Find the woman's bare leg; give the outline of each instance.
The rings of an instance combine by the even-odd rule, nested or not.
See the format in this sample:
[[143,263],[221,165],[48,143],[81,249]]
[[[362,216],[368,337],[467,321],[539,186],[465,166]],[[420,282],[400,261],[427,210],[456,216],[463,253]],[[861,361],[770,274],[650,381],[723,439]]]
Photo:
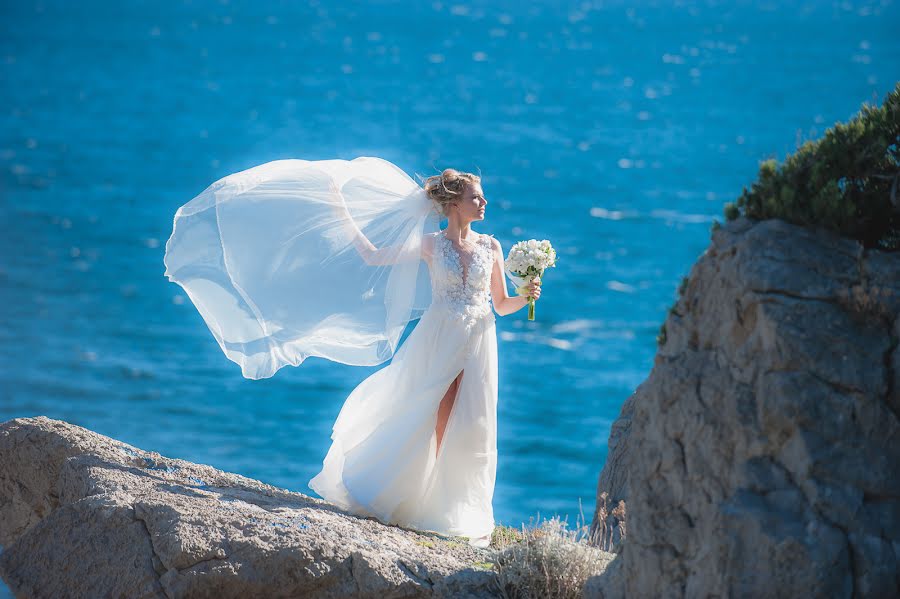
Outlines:
[[444,432],[453,406],[455,402],[459,386],[463,371],[461,371],[450,385],[441,401],[439,406],[436,427],[437,445],[436,456],[439,451]]

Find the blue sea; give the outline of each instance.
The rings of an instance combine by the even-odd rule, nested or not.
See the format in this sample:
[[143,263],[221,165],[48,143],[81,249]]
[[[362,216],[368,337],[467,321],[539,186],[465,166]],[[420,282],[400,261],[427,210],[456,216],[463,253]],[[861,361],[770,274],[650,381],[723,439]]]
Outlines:
[[177,209],[218,178],[273,159],[385,158],[412,175],[428,176],[448,167],[481,173],[488,217],[472,229],[495,234],[505,249],[520,239],[550,239],[559,253],[558,267],[547,271],[534,323],[522,312],[497,319],[499,350],[498,466],[494,506],[497,523],[516,526],[559,514],[573,526],[593,513],[597,478],[606,457],[608,432],[622,404],[652,369],[658,332],[681,279],[708,245],[712,221],[755,179],[760,160],[783,157],[868,104],[880,104],[900,77],[900,7],[896,0],[829,2],[496,1],[488,2],[279,2],[224,0],[101,2],[3,2],[0,44],[0,298],[4,312],[0,326],[0,420],[40,415],[66,420],[144,449],[207,464],[305,494],[329,447],[331,427],[349,391],[378,367],[352,367],[313,357],[266,380],[248,381],[224,355],[185,292],[164,277],[163,252]]

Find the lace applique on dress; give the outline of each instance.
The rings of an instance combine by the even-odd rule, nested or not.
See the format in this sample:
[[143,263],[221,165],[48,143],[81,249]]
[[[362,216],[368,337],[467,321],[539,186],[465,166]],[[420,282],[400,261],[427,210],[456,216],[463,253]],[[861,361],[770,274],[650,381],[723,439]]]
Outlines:
[[445,305],[469,326],[491,313],[490,279],[493,262],[493,255],[490,235],[481,235],[476,244],[469,262],[463,264],[463,259],[452,243],[441,231],[435,235],[434,264],[432,275],[432,288],[433,304]]

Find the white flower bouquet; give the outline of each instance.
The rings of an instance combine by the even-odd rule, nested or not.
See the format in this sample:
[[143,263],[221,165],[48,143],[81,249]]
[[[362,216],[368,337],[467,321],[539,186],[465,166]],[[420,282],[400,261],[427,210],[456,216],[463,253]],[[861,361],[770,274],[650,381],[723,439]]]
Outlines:
[[[556,253],[548,240],[532,240],[520,241],[514,244],[510,249],[504,265],[506,274],[516,287],[516,294],[525,296],[529,291],[528,286],[535,280],[540,282],[545,268],[556,267]],[[535,317],[534,298],[529,297],[528,319],[533,321]]]

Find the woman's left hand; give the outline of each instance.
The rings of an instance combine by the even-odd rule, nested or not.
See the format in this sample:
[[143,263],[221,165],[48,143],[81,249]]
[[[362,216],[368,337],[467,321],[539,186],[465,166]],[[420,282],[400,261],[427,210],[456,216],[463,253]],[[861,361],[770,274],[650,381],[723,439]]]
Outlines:
[[541,282],[539,278],[537,278],[528,286],[529,290],[529,296],[536,300],[540,297],[541,291]]

